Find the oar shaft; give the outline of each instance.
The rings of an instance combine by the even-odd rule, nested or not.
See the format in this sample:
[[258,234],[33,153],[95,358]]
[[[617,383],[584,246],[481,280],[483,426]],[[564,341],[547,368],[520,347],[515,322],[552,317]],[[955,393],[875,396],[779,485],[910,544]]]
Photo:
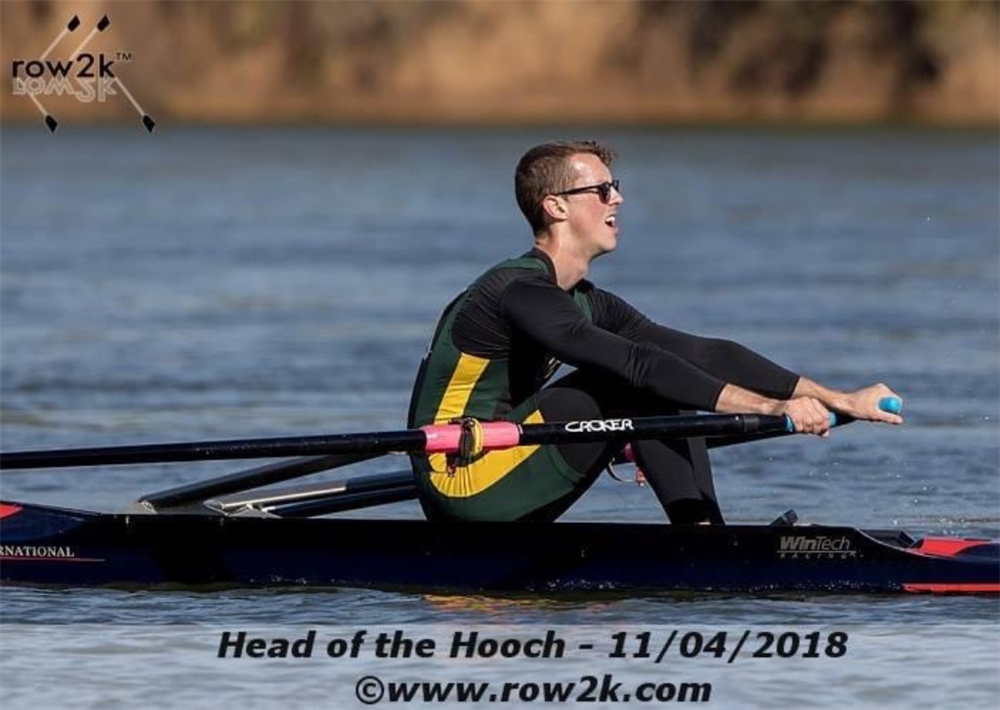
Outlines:
[[531,425],[530,431],[526,426],[519,442],[523,445],[607,441],[631,441],[655,438],[686,438],[781,432],[788,433],[788,423],[785,417],[748,414],[717,415],[658,416],[616,420],[605,420]]
[[118,465],[268,458],[349,454],[370,454],[377,455],[397,451],[401,452],[422,450],[427,439],[421,429],[384,432],[257,439],[250,439],[71,449],[0,453],[0,469],[19,469]]
[[[459,425],[438,425],[418,429],[365,433],[259,439],[251,439],[4,453],[0,455],[0,469],[15,469],[118,465],[196,461],[343,455],[376,455],[390,453],[438,452],[457,453],[463,445],[463,428]],[[490,422],[482,424],[482,438],[476,449],[489,450],[524,445],[552,444],[601,441],[629,441],[647,438],[673,438],[739,435],[787,431],[787,423],[785,417],[735,414],[731,415],[669,416],[575,421],[522,425],[506,422]]]

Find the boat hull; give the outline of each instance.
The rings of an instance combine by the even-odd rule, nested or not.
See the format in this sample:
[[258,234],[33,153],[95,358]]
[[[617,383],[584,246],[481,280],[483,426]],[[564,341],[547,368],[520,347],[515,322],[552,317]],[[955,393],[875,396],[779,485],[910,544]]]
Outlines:
[[901,592],[1000,593],[1000,545],[996,541],[935,538],[916,543],[903,532],[866,532],[848,527],[822,526],[781,527],[761,526],[688,527],[653,524],[585,523],[433,523],[417,520],[249,518],[175,514],[141,515],[96,513],[16,503],[1,503],[0,508],[0,580],[5,584],[81,586],[282,586],[293,585],[508,592],[547,592],[601,590],[628,593],[666,591],[770,592],[782,591],[886,593]]

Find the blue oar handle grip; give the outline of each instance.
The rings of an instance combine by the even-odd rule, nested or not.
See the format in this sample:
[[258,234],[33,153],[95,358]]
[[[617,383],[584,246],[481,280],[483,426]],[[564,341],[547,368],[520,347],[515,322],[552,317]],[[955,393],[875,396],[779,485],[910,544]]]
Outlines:
[[[878,406],[881,411],[893,414],[900,414],[902,410],[902,400],[897,397],[885,397],[879,400]],[[851,418],[845,418],[838,421],[838,415],[834,412],[830,412],[830,423],[831,427],[854,420]],[[795,433],[795,426],[791,418],[785,415],[786,429],[789,433]]]
[[902,412],[903,404],[901,399],[897,397],[885,397],[880,399],[878,405],[879,409],[884,412],[898,415]]

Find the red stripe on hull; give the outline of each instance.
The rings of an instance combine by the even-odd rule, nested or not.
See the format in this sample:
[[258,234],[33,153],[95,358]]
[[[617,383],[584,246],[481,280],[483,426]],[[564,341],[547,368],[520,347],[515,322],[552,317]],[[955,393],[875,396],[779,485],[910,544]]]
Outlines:
[[931,583],[903,584],[905,591],[918,593],[920,592],[943,593],[1000,593],[1000,582],[990,582],[988,583]]
[[22,510],[21,506],[3,503],[0,503],[0,519],[2,519],[14,515],[18,513]]
[[961,539],[938,537],[932,537],[930,538],[925,538],[912,550],[920,553],[939,556],[951,557],[956,555],[968,548],[991,543],[991,540],[981,539]]

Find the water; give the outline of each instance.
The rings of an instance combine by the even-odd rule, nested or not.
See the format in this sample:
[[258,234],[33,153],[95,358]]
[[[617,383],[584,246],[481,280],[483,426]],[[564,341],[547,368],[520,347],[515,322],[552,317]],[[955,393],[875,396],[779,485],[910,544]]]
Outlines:
[[[442,306],[483,269],[530,245],[511,193],[511,168],[525,148],[560,131],[419,131],[171,128],[151,137],[122,128],[61,127],[57,138],[33,126],[2,129],[0,210],[0,417],[3,450],[396,428],[403,424],[412,377]],[[898,131],[806,132],[690,131],[597,132],[622,154],[615,171],[626,197],[619,251],[595,264],[591,277],[666,325],[740,341],[813,378],[843,389],[884,380],[907,399],[904,428],[855,425],[824,441],[799,438],[723,452],[716,457],[717,484],[727,516],[734,522],[765,522],[794,506],[804,521],[904,528],[912,533],[1000,536],[1000,273],[998,139],[990,133]],[[670,679],[714,679],[717,707],[756,707],[784,701],[811,707],[946,705],[959,696],[968,707],[992,707],[1000,690],[997,600],[964,598],[740,597],[694,595],[641,598],[440,597],[355,590],[311,591],[136,592],[4,588],[0,593],[3,705],[126,706],[141,700],[165,707],[201,705],[224,689],[227,702],[353,705],[353,681],[366,670],[393,670],[443,680],[472,671],[461,665],[409,661],[396,668],[374,662],[216,660],[220,632],[255,628],[290,637],[315,627],[327,638],[359,628],[427,629],[442,636],[480,624],[523,636],[557,626],[602,641],[618,628],[738,631],[744,629],[849,630],[855,639],[848,659],[670,667]],[[213,464],[3,473],[3,498],[112,511],[149,492],[232,469]],[[663,521],[652,494],[603,477],[566,519]],[[649,673],[649,666],[577,656],[574,661],[501,661],[473,668],[486,680],[553,679],[588,672]],[[366,515],[416,517],[417,505],[404,502]],[[364,473],[400,468],[401,460],[386,459],[357,466]]]

